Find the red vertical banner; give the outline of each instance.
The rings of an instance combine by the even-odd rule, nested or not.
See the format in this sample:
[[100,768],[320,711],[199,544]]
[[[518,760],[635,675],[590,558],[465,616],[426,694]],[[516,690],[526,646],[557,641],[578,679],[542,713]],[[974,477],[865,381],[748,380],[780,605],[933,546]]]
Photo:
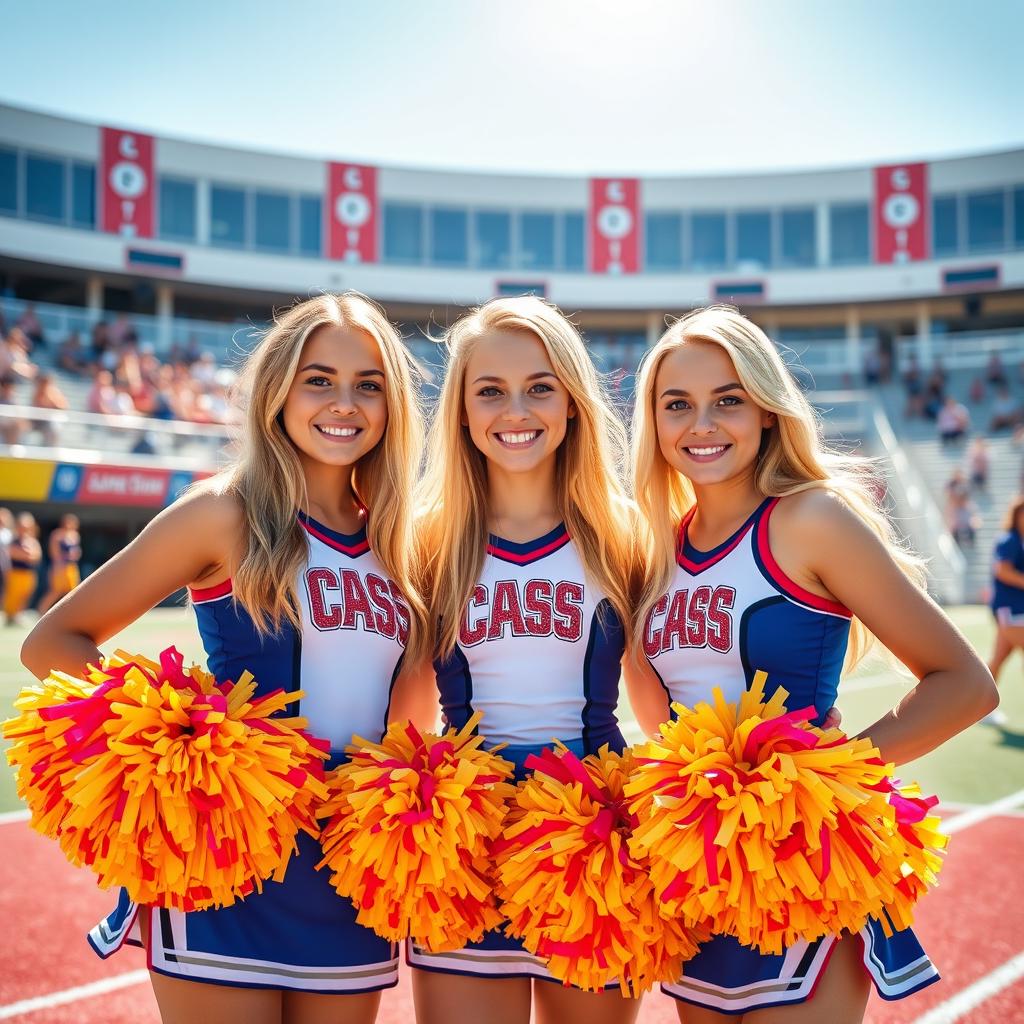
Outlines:
[[874,213],[875,261],[879,263],[901,263],[928,258],[929,243],[929,198],[926,163],[918,163],[876,167],[874,173]]
[[639,269],[640,233],[640,188],[638,179],[602,179],[590,179],[589,233],[590,271],[598,273],[636,273]]
[[353,262],[376,262],[378,258],[378,230],[377,171],[375,167],[331,162],[328,166],[327,194],[325,208],[327,221],[326,242],[328,258]]
[[101,147],[97,187],[101,229],[106,232],[132,237],[150,238],[154,236],[154,203],[155,187],[154,164],[154,140],[152,136],[103,126],[101,130]]

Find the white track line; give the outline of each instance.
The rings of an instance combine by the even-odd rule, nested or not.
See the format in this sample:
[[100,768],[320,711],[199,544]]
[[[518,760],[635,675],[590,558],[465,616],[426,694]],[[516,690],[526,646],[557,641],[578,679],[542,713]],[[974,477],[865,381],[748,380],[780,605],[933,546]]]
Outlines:
[[30,817],[30,812],[26,809],[0,813],[0,825],[24,821],[28,821]]
[[4,1020],[25,1014],[62,1005],[136,985],[148,981],[150,973],[146,970],[141,969],[106,978],[87,984],[5,1005],[0,1007],[0,1020]]
[[912,1024],[950,1024],[961,1019],[985,1001],[1024,976],[1024,952],[1016,956],[915,1020]]
[[948,834],[953,834],[988,819],[1014,810],[1024,804],[1024,788],[1005,797],[986,805],[982,805],[958,815],[949,821],[945,822],[943,830]]

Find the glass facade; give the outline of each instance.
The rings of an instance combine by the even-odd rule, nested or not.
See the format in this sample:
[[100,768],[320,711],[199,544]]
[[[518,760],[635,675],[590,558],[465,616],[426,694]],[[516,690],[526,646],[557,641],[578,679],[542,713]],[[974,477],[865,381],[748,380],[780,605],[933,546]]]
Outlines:
[[932,202],[932,225],[933,255],[937,257],[956,254],[960,247],[957,197],[952,195],[934,196]]
[[650,271],[669,271],[682,269],[683,261],[683,218],[681,213],[655,212],[648,212],[645,219],[645,266]]
[[213,185],[210,194],[211,217],[210,226],[210,236],[211,244],[219,246],[244,246],[247,238],[246,194],[244,190],[225,186]]
[[254,247],[266,251],[286,253],[291,246],[291,197],[286,194],[262,191],[255,191],[253,195],[254,233]]
[[434,208],[430,212],[431,261],[436,264],[449,265],[466,265],[468,261],[468,214],[466,210],[454,208]]
[[67,205],[66,200],[65,161],[29,154],[25,158],[26,189],[25,202],[25,213],[28,218],[61,222],[65,220]]
[[18,205],[19,160],[17,151],[0,147],[0,211],[8,213],[17,213]]
[[383,210],[384,261],[403,263],[418,263],[423,261],[423,210],[420,206],[392,203],[384,203]]
[[585,215],[581,212],[568,212],[563,215],[562,221],[563,227],[563,268],[568,271],[585,271],[586,246],[585,239]]
[[158,186],[158,234],[161,239],[190,242],[196,239],[196,183],[192,181],[161,177]]
[[475,265],[485,268],[501,269],[510,267],[512,250],[511,214],[506,212],[490,211],[477,211],[474,216],[474,245]]
[[521,213],[519,223],[520,230],[518,267],[525,269],[546,270],[554,269],[556,265],[555,250],[555,217],[553,213]]
[[781,264],[788,267],[804,267],[816,265],[816,217],[814,208],[800,208],[798,209],[783,209],[780,216],[781,238],[780,248]]
[[966,197],[967,243],[970,252],[996,251],[1005,248],[1006,240],[1006,198],[1003,190],[977,193],[968,193]]
[[835,204],[829,208],[830,231],[830,262],[834,265],[844,265],[865,264],[870,262],[870,209],[868,203]]
[[1024,186],[1019,186],[1013,190],[1013,207],[1014,211],[1013,218],[1013,244],[1015,248],[1024,248]]
[[95,165],[75,162],[72,165],[72,198],[71,221],[74,226],[89,229],[95,227],[96,217],[96,172]]
[[304,256],[319,257],[322,252],[322,201],[319,196],[303,195],[298,198],[298,213],[299,229],[298,246],[300,254]]
[[692,242],[692,262],[694,270],[705,271],[723,269],[727,266],[726,227],[726,214],[722,212],[707,213],[699,212],[693,214],[691,220]]
[[767,211],[741,211],[736,214],[736,260],[738,264],[754,264],[759,268],[769,267],[772,263],[773,244],[772,239],[772,213]]

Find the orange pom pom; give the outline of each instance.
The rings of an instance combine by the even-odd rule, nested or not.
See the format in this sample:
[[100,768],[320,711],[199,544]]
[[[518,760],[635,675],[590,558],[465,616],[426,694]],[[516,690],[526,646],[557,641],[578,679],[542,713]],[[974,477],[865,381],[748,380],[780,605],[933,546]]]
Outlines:
[[356,737],[348,750],[352,758],[328,775],[331,795],[318,814],[329,818],[320,837],[325,856],[318,866],[331,869],[331,882],[340,895],[353,899],[358,921],[393,942],[410,937],[431,952],[451,951],[477,939],[501,922],[489,877],[490,845],[499,834],[511,788],[512,764],[481,747],[485,738],[472,734],[481,718],[478,712],[460,731],[450,730],[440,737],[419,731],[409,723],[392,723],[379,744]]
[[254,678],[246,672],[236,683],[219,683],[196,666],[186,670],[181,655],[173,648],[161,653],[159,663],[119,651],[80,680],[55,671],[43,683],[24,689],[16,702],[20,715],[4,723],[3,734],[13,741],[7,760],[18,767],[18,792],[30,809],[32,826],[58,841],[71,863],[91,867],[103,887],[123,886],[136,903],[189,910],[228,905],[271,878],[282,879],[299,829],[318,835],[313,804],[326,796],[322,764],[327,745],[304,733],[304,719],[271,717],[302,694],[279,690],[256,699]]
[[691,931],[680,921],[662,916],[645,856],[631,856],[627,843],[635,820],[627,809],[623,787],[633,766],[631,754],[615,755],[606,747],[582,760],[564,747],[528,758],[525,765],[534,771],[518,785],[505,828],[505,839],[496,847],[498,886],[509,934],[522,939],[527,949],[547,960],[550,972],[565,983],[596,992],[618,980],[624,992],[637,997],[657,982],[677,980],[683,960],[693,955],[708,933]]

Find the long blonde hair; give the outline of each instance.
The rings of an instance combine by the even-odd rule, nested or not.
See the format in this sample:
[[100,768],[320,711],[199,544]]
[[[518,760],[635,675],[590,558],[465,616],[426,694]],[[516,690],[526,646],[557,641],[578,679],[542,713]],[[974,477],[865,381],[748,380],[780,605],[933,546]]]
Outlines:
[[422,454],[423,426],[413,363],[399,335],[378,305],[359,293],[324,294],[299,303],[278,315],[240,371],[237,393],[244,414],[238,461],[213,482],[214,489],[237,495],[245,514],[245,553],[233,576],[233,593],[262,633],[280,627],[285,620],[302,627],[295,582],[308,554],[307,536],[295,513],[307,505],[305,481],[297,451],[285,431],[281,415],[305,343],[320,326],[333,325],[362,331],[377,343],[384,366],[388,420],[383,439],[353,467],[352,491],[368,511],[367,534],[371,549],[402,592],[410,609],[410,645],[422,641],[425,608],[414,583],[412,511],[413,491]]
[[[759,327],[730,306],[712,306],[692,312],[671,326],[645,357],[638,373],[633,424],[632,483],[640,515],[644,576],[632,629],[635,642],[641,637],[649,610],[669,588],[674,571],[678,524],[696,502],[692,484],[666,461],[659,446],[655,415],[655,387],[657,374],[665,355],[691,343],[718,344],[732,360],[740,383],[758,406],[775,414],[776,423],[764,432],[755,472],[755,487],[764,496],[783,496],[821,487],[837,495],[877,535],[905,575],[922,589],[925,581],[924,563],[904,546],[872,496],[873,469],[870,460],[846,455],[828,446],[823,437],[817,413],[797,385],[772,342]],[[846,668],[855,665],[873,645],[874,638],[862,623],[853,619]]]
[[429,438],[426,470],[422,486],[423,506],[420,545],[431,627],[438,632],[438,652],[442,657],[453,651],[466,605],[484,564],[488,537],[488,486],[486,457],[474,446],[467,427],[462,425],[466,365],[476,342],[492,331],[516,331],[536,337],[543,345],[554,371],[577,409],[556,456],[556,503],[589,577],[601,588],[625,625],[629,622],[633,522],[621,477],[626,449],[625,428],[609,407],[599,377],[578,331],[555,307],[536,297],[497,298],[469,312],[447,332],[448,368]]

